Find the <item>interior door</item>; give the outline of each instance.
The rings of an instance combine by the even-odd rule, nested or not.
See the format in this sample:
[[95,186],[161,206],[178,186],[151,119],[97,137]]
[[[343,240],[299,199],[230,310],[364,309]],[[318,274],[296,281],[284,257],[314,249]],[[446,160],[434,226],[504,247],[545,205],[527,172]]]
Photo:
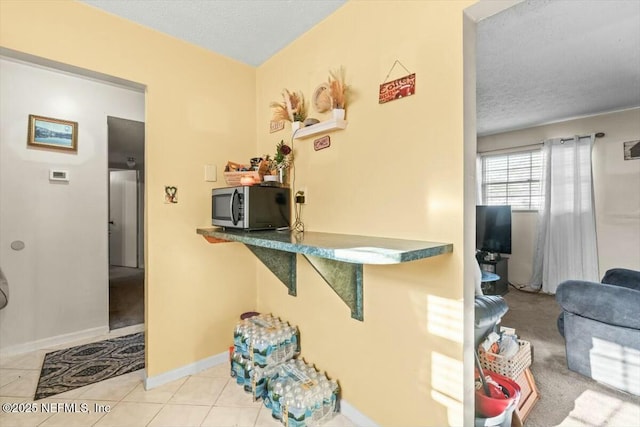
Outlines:
[[138,227],[137,214],[138,208],[137,199],[137,170],[111,170],[110,175],[109,218],[109,265],[132,267],[138,267],[138,254],[137,241]]

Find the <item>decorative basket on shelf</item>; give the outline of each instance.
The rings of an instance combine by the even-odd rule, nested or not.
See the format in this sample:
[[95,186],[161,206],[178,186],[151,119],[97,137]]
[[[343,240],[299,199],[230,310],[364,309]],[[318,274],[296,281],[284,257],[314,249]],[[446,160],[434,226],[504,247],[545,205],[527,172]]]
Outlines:
[[530,342],[523,340],[518,340],[519,350],[512,358],[508,359],[501,355],[487,352],[481,347],[479,347],[478,352],[480,361],[483,368],[497,373],[512,379],[516,379],[524,370],[530,366],[532,362],[531,355],[531,347]]
[[[244,177],[249,177],[253,178],[254,183],[258,184],[263,181],[263,176],[269,172],[268,167],[268,161],[262,160],[259,166],[258,170],[251,170],[251,165],[245,165],[233,162],[228,162],[227,166],[229,170],[224,172],[225,183],[230,186],[237,186],[242,185],[240,180]],[[240,170],[242,169],[248,169],[246,170]]]

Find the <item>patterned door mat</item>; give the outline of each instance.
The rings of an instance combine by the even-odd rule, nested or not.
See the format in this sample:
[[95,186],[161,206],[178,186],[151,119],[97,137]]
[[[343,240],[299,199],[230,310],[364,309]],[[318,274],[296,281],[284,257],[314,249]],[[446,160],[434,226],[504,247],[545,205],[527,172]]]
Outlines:
[[74,347],[68,349],[47,353],[45,356],[34,400],[41,399],[141,369],[145,366],[144,356],[145,352],[144,339],[144,333],[141,332],[116,338]]

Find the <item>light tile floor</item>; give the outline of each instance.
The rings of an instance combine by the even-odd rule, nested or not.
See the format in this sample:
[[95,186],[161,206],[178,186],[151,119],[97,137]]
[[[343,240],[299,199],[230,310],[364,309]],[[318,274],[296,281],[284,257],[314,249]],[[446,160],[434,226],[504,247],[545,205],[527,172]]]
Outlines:
[[[33,400],[44,355],[55,348],[36,351],[16,356],[0,357],[0,427],[41,426],[111,427],[120,426],[178,427],[191,426],[219,427],[234,426],[278,427],[282,426],[260,402],[253,403],[251,396],[247,394],[230,378],[227,364],[223,364],[147,391],[143,388],[144,370],[138,371],[73,390],[35,402]],[[353,423],[341,413],[324,425],[328,427],[354,427]],[[93,339],[77,342],[65,347],[111,338],[119,335],[114,333]]]

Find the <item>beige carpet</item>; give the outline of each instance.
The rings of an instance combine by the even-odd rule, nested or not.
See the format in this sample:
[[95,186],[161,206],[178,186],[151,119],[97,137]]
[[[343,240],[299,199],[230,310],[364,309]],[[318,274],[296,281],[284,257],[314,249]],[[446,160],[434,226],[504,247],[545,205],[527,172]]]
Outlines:
[[110,269],[109,292],[109,326],[111,330],[133,325],[142,324],[144,321],[144,270],[124,267],[112,267]]
[[531,369],[540,393],[541,397],[525,421],[525,427],[574,426],[640,426],[640,398],[632,395],[615,390],[569,370],[566,366],[564,340],[557,331],[556,322],[560,309],[555,300],[555,296],[523,292],[510,287],[510,292],[504,296],[510,310],[503,318],[502,325],[516,328],[516,333],[523,339],[531,342],[533,349],[533,364]]

